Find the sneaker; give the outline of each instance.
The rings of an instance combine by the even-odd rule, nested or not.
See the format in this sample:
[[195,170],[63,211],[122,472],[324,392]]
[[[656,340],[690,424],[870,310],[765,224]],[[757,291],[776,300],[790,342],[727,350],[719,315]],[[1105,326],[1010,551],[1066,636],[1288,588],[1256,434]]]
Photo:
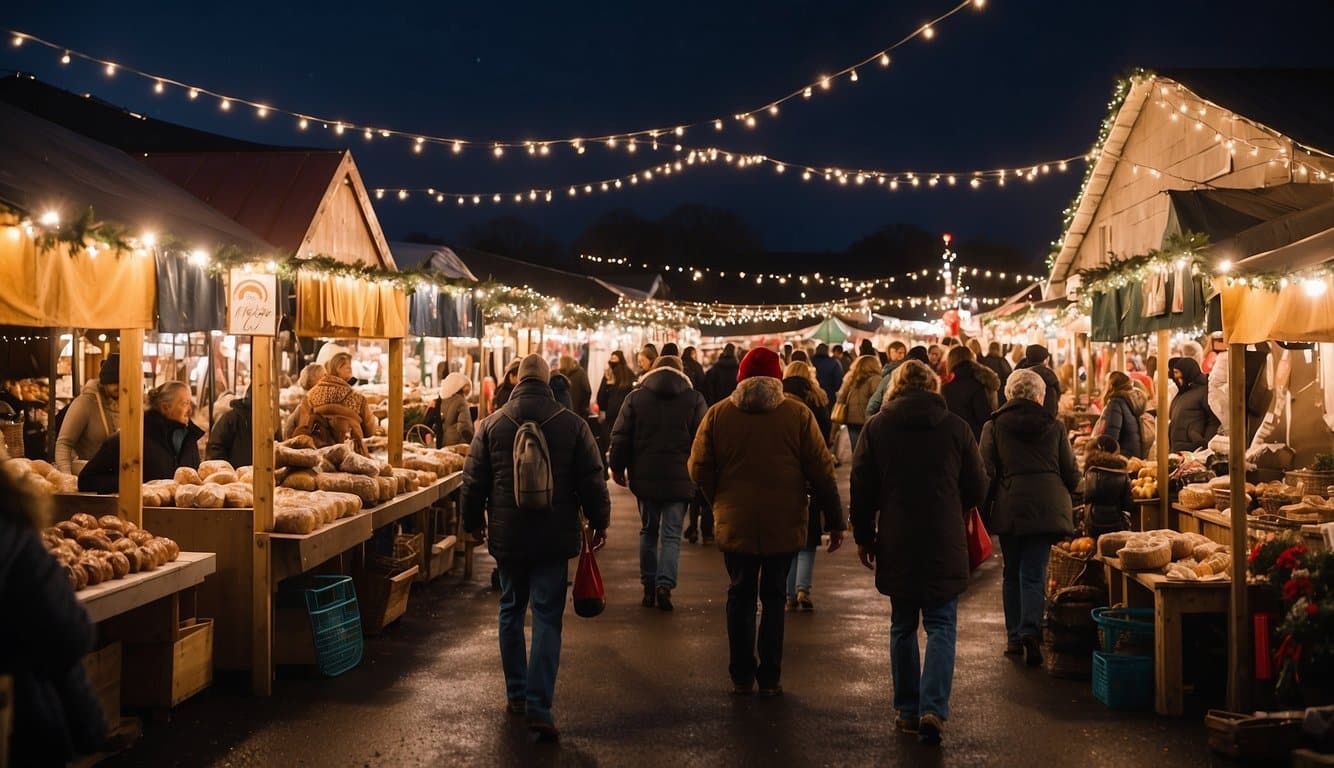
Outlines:
[[776,684],[772,686],[761,686],[759,689],[759,696],[762,698],[775,698],[783,695],[783,690],[781,686]]
[[737,696],[748,696],[753,694],[754,690],[754,683],[734,683],[732,691],[732,695]]
[[507,701],[507,710],[509,714],[516,715],[521,715],[526,714],[526,700],[523,698],[514,698]]
[[1043,664],[1043,658],[1039,643],[1037,638],[1032,636],[1026,636],[1021,639],[1025,664],[1031,667],[1039,666]]
[[920,717],[917,731],[919,742],[923,744],[935,746],[941,743],[944,724],[944,720],[934,713],[927,713]]
[[538,742],[554,743],[559,741],[560,736],[559,731],[556,726],[551,722],[538,720],[527,720],[527,726],[528,730],[536,735]]
[[673,606],[671,600],[671,589],[665,586],[659,586],[656,590],[656,603],[658,608],[663,611],[673,611]]
[[920,719],[914,715],[909,715],[905,713],[901,713],[896,719],[895,724],[897,730],[902,733],[913,734],[918,734]]
[[654,587],[649,586],[644,586],[643,597],[640,604],[644,607],[651,608],[655,606],[656,598]]
[[796,598],[796,610],[800,612],[809,612],[813,611],[813,604],[810,598],[809,592],[802,590],[798,590]]
[[1023,646],[1019,641],[1007,641],[1003,654],[1007,656],[1017,656],[1022,655],[1024,651]]
[[685,540],[692,544],[697,543],[698,539],[698,528],[692,525],[685,530],[684,535]]

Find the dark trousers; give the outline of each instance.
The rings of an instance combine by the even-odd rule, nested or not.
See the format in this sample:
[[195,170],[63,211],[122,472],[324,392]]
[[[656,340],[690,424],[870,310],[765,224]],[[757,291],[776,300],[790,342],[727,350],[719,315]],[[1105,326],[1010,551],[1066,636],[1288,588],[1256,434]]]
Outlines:
[[[762,687],[776,687],[780,682],[784,627],[784,609],[786,580],[794,553],[766,556],[723,553],[730,580],[726,610],[730,655],[729,672],[735,684],[746,685],[756,682]],[[756,638],[756,610],[757,598],[763,608]]]
[[697,531],[699,535],[706,539],[712,539],[714,534],[714,518],[711,506],[701,493],[697,491],[695,498],[689,505],[688,514],[688,530]]

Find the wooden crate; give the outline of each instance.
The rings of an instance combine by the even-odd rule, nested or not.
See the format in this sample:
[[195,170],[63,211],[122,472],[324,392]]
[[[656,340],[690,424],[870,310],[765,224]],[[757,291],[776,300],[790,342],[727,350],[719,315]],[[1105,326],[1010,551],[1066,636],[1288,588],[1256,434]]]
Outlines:
[[119,642],[114,642],[85,656],[83,660],[83,666],[90,684],[101,704],[105,719],[109,726],[113,728],[117,727],[121,719],[123,645]]
[[133,643],[124,645],[123,703],[128,707],[171,708],[212,684],[214,624],[210,618],[186,621],[182,626],[179,639],[169,643]]
[[1219,710],[1210,710],[1205,719],[1209,746],[1212,751],[1239,760],[1280,760],[1302,744],[1302,720],[1296,717],[1259,717]]
[[457,542],[457,537],[453,535],[447,535],[433,544],[430,549],[425,570],[418,575],[418,581],[428,581],[433,580],[452,570]]
[[412,583],[420,570],[415,565],[398,573],[386,574],[370,570],[364,572],[356,587],[361,610],[363,630],[367,635],[375,635],[406,613]]

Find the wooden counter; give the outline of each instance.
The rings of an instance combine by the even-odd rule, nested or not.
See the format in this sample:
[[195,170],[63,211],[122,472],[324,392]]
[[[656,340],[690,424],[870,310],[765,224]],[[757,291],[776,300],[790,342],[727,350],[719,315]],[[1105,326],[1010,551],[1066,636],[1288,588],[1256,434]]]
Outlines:
[[353,516],[343,518],[326,525],[308,534],[291,534],[273,533],[269,534],[272,556],[272,587],[275,592],[280,583],[286,579],[306,573],[325,562],[368,540],[373,532],[373,511],[363,511]]
[[89,587],[76,593],[76,597],[84,606],[93,622],[98,623],[136,609],[200,584],[216,570],[217,556],[211,553],[182,551],[177,560],[152,571],[137,573]]
[[417,491],[401,495],[390,501],[367,510],[372,516],[372,528],[378,529],[418,512],[422,511],[460,488],[462,484],[462,472],[457,472],[438,480],[434,483]]
[[[1231,546],[1233,541],[1230,515],[1213,509],[1192,510],[1178,504],[1172,507],[1178,523],[1177,531],[1199,533],[1219,543]],[[1291,532],[1302,537],[1306,546],[1320,550],[1324,549],[1324,542],[1317,525],[1282,525],[1250,516],[1247,524],[1248,548],[1259,534]]]

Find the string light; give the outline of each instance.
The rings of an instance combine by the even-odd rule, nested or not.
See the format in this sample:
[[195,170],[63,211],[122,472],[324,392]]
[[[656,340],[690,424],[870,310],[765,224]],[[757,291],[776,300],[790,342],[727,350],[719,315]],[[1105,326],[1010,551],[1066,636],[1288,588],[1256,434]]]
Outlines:
[[[828,91],[833,80],[846,75],[853,82],[859,81],[858,70],[878,61],[883,68],[889,65],[890,53],[919,39],[930,40],[935,36],[936,26],[968,9],[981,10],[984,6],[975,0],[962,0],[953,7],[898,40],[851,64],[774,99],[765,100],[755,107],[730,113],[735,120],[752,127],[754,115],[766,111],[775,116],[781,104],[792,99],[811,97],[814,85]],[[710,120],[637,129],[589,137],[585,141],[606,142],[611,148],[631,138],[654,138],[669,131],[680,137],[688,130],[705,125],[723,126],[727,121],[721,116]],[[414,140],[419,138],[428,143],[500,145],[505,148],[523,148],[534,139],[471,139],[460,137],[448,137],[394,129],[380,129],[384,137],[394,136]],[[118,65],[106,60],[11,28],[15,48],[29,41],[43,47],[62,52],[62,62],[74,58],[104,66],[108,77],[115,74]],[[166,76],[130,67],[121,67],[127,73],[191,92],[191,99],[202,92],[220,100],[226,99],[252,108],[260,108],[260,104],[234,95],[218,92]],[[277,107],[269,107],[270,111],[286,115],[296,120],[307,117],[329,126],[339,121]],[[535,141],[549,145],[569,145],[581,154],[575,137],[553,137]],[[362,129],[368,126],[348,123],[352,129]]]

